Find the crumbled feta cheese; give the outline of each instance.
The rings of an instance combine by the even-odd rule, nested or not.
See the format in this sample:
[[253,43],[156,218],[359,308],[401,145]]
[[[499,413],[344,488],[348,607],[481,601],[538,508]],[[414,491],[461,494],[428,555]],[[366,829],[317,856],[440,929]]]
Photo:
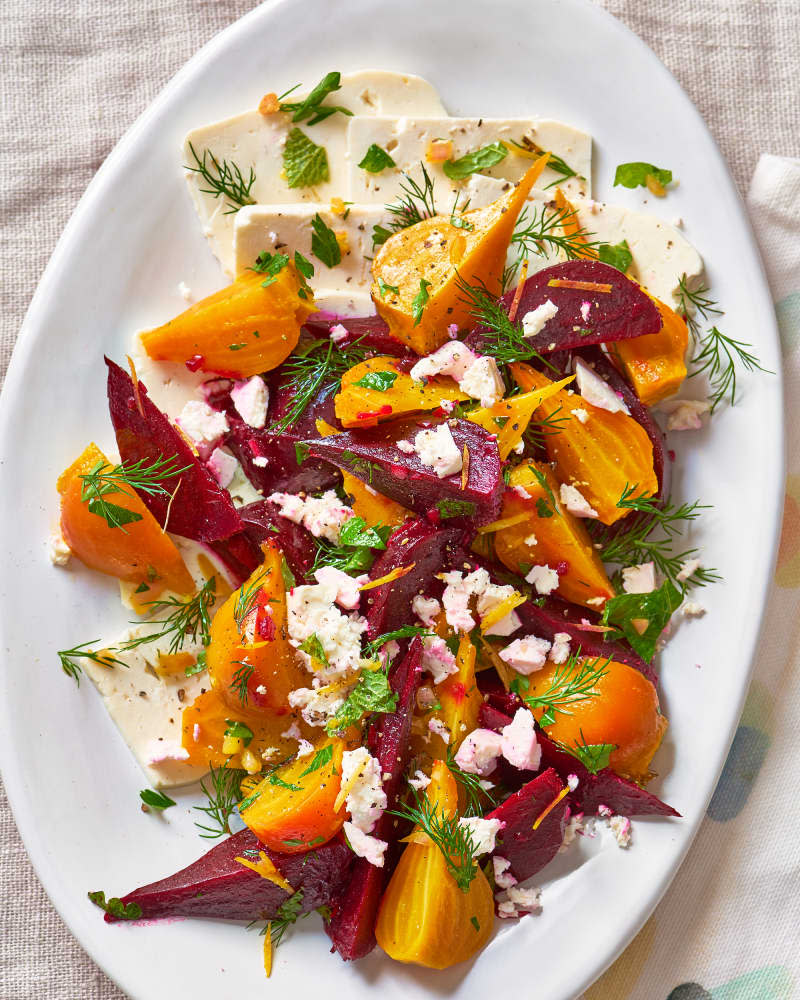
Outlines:
[[547,655],[551,647],[551,642],[532,635],[528,635],[514,641],[499,653],[499,657],[517,672],[526,676],[543,667],[547,659]]
[[303,720],[309,725],[316,727],[325,725],[329,718],[333,717],[345,701],[350,689],[337,686],[315,688],[298,688],[288,694],[288,702],[291,707],[300,709]]
[[233,455],[221,448],[217,447],[213,451],[207,461],[206,465],[220,486],[224,489],[228,487],[233,479],[238,465],[238,461]]
[[559,848],[559,853],[564,853],[572,843],[577,835],[583,833],[584,815],[582,812],[569,817],[569,820],[565,828],[561,846]]
[[632,838],[632,825],[630,819],[624,816],[618,815],[614,815],[608,820],[609,826],[616,839],[618,846],[622,848],[629,848]]
[[450,743],[451,734],[448,728],[440,719],[433,718],[428,721],[428,729],[430,733],[440,736],[446,745]]
[[458,824],[460,828],[467,830],[471,837],[475,850],[474,857],[479,857],[485,854],[494,852],[495,846],[495,837],[504,825],[499,819],[486,819],[474,816],[459,819]]
[[687,580],[699,569],[701,564],[699,559],[693,558],[682,562],[679,572],[676,575],[676,581],[684,582]]
[[554,317],[558,312],[558,307],[549,299],[533,310],[524,314],[522,321],[523,336],[527,338],[535,336],[541,332],[548,321]]
[[296,752],[296,758],[300,759],[309,755],[314,751],[314,745],[310,742],[304,739],[299,739],[298,746]]
[[251,427],[259,429],[265,427],[269,397],[268,387],[260,376],[255,375],[248,379],[235,382],[230,394],[233,405],[246,424]]
[[558,573],[546,565],[534,565],[525,578],[525,581],[533,585],[538,594],[546,596],[553,592],[558,586],[559,580]]
[[569,634],[564,632],[560,632],[555,634],[549,656],[552,663],[559,664],[565,663],[569,657],[570,653],[570,644],[571,638]]
[[[470,631],[475,625],[475,621],[469,609],[469,600],[474,595],[477,599],[477,615],[482,619],[506,600],[514,594],[514,587],[509,585],[502,586],[491,583],[489,575],[485,569],[480,568],[465,576],[460,571],[452,571],[442,575],[446,585],[442,600],[448,624],[458,631]],[[508,635],[520,627],[520,621],[515,612],[511,612],[486,630],[486,635]]]
[[497,915],[501,918],[508,919],[517,917],[524,913],[541,913],[541,889],[537,888],[527,889],[513,886],[494,896],[497,902]]
[[354,610],[358,608],[361,596],[359,587],[368,581],[368,575],[364,574],[354,578],[343,571],[334,567],[328,566],[315,570],[314,575],[319,584],[334,587],[336,591],[335,602],[341,607],[347,610]]
[[348,335],[348,330],[341,324],[336,324],[329,330],[329,337],[333,343],[338,343],[345,339]]
[[586,424],[589,418],[589,414],[587,410],[583,408],[577,408],[572,411],[573,416],[575,416],[582,424]]
[[483,634],[487,637],[493,636],[498,637],[506,637],[511,635],[519,629],[522,623],[520,617],[513,609],[503,617],[486,628]]
[[418,768],[413,777],[408,778],[409,785],[417,791],[422,791],[427,788],[431,781],[431,778]]
[[579,518],[598,518],[598,513],[590,504],[577,488],[568,484],[561,484],[559,492],[559,499],[566,509],[575,516]]
[[201,733],[202,731],[200,725],[196,722],[193,727],[193,742],[199,742],[201,737]]
[[405,454],[413,454],[415,450],[414,445],[410,441],[403,439],[396,441],[396,446],[399,450]]
[[604,804],[600,804],[597,809],[597,814],[600,818],[605,819],[610,819],[613,815],[613,810],[608,806]]
[[502,731],[502,754],[515,768],[527,770],[537,770],[541,762],[541,748],[538,744],[534,724],[533,714],[527,708],[518,708],[511,723],[504,727]]
[[625,592],[631,594],[641,594],[650,593],[656,589],[655,568],[653,561],[643,564],[622,568],[622,585]]
[[181,296],[185,301],[189,302],[193,299],[193,294],[191,289],[185,282],[181,281],[178,286],[178,291]]
[[[318,667],[318,675],[326,680],[342,676],[359,668],[361,653],[361,637],[366,628],[366,620],[356,615],[345,615],[334,605],[338,590],[336,584],[318,584],[294,587],[287,595],[288,629],[290,640],[296,648],[313,635],[317,637],[328,661],[328,667]],[[297,650],[307,667],[311,668],[312,660],[309,655]]]
[[413,380],[418,381],[441,374],[451,376],[455,381],[460,382],[469,367],[477,360],[478,356],[462,343],[457,341],[453,341],[443,345],[431,354],[423,358],[412,367],[410,374]]
[[412,610],[415,616],[426,626],[432,626],[442,609],[438,600],[434,598],[427,598],[421,595],[415,595],[412,599]]
[[607,598],[603,596],[597,596],[595,597],[586,599],[586,604],[590,606],[596,607],[600,607],[604,605]]
[[273,493],[267,499],[281,507],[281,515],[297,523],[301,524],[316,537],[322,537],[334,544],[338,543],[341,526],[354,515],[352,509],[342,503],[333,490],[328,490],[320,497],[309,496],[304,498],[284,493]]
[[592,303],[587,300],[582,302],[580,309],[581,316],[584,323],[588,321],[589,314],[591,310]]
[[422,670],[426,670],[432,673],[434,684],[440,684],[450,675],[458,672],[456,658],[447,645],[444,639],[437,636],[431,637],[426,636],[422,640],[423,647]]
[[682,613],[684,617],[702,617],[706,612],[706,610],[700,603],[692,601],[687,601],[682,608]]
[[281,738],[286,739],[293,739],[299,741],[303,738],[302,734],[296,721],[293,721],[287,730],[281,733]]
[[495,884],[501,889],[508,889],[519,882],[508,870],[511,864],[510,860],[496,854],[492,859]]
[[504,383],[494,357],[482,356],[472,363],[459,381],[459,388],[473,398],[479,400],[482,407],[490,407],[503,397],[505,389]]
[[365,833],[370,833],[387,806],[387,797],[382,785],[382,775],[379,762],[363,746],[351,751],[344,751],[342,761],[341,787],[349,789],[345,802],[352,824]]
[[384,867],[384,856],[388,846],[388,842],[379,839],[364,832],[352,823],[345,821],[343,825],[343,831],[351,848],[357,857],[365,858],[372,865],[380,868]]
[[267,457],[263,456],[255,456],[252,460],[253,465],[260,468],[264,468],[268,465],[268,461]]
[[608,384],[581,360],[577,359],[575,369],[577,386],[582,397],[593,405],[613,413],[618,411],[629,415],[629,409],[622,399],[610,388]]
[[493,772],[497,765],[497,758],[501,756],[503,740],[501,735],[490,730],[478,728],[472,731],[461,743],[455,755],[455,763],[465,772],[482,776],[487,776]]
[[699,430],[703,427],[702,416],[710,411],[710,405],[709,401],[687,400],[671,400],[661,403],[661,409],[669,414],[667,422],[667,431]]
[[190,400],[184,406],[176,421],[181,430],[199,447],[211,450],[223,435],[229,431],[228,421],[224,413],[212,409],[207,403],[197,400]]
[[71,555],[71,551],[60,531],[55,531],[49,535],[48,544],[48,555],[53,565],[58,566],[67,566]]
[[524,544],[532,547],[537,545],[538,540],[535,534],[531,533],[524,539]]
[[577,788],[579,784],[579,780],[576,774],[570,773],[567,777],[567,783],[569,788],[571,792],[574,792]]
[[512,488],[514,493],[524,500],[531,499],[531,494],[526,490],[524,486],[516,485]]
[[456,404],[455,400],[441,399],[439,401],[439,408],[445,413],[449,415],[455,408]]
[[420,431],[416,434],[414,441],[414,448],[422,464],[433,469],[440,479],[460,472],[462,468],[462,455],[454,440],[449,426],[444,423],[433,428]]
[[458,324],[452,323],[447,328],[448,338],[452,340],[457,338],[459,327],[458,329]]

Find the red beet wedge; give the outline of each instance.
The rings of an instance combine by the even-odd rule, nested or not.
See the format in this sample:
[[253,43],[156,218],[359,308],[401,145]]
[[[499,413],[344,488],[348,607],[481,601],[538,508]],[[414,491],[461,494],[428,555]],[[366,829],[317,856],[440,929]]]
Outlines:
[[[303,890],[301,912],[307,912],[327,904],[346,882],[354,856],[341,837],[307,853],[283,854],[267,850],[249,829],[244,829],[214,847],[197,861],[171,876],[134,890],[123,897],[123,903],[138,903],[145,919],[173,916],[206,917],[249,920],[274,918],[280,906],[292,894],[237,861],[238,856],[257,864],[261,850],[267,855],[294,891]],[[115,918],[106,913],[106,921],[115,923]]]
[[462,490],[462,472],[441,478],[428,466],[422,464],[416,452],[406,453],[396,446],[399,441],[413,442],[417,433],[443,422],[419,417],[388,422],[373,428],[347,432],[320,440],[305,441],[311,456],[336,464],[383,494],[437,523],[447,520],[472,526],[488,523],[497,517],[501,506],[503,487],[500,459],[495,437],[476,424],[461,419],[448,421],[459,455],[466,449],[469,455],[467,480]]

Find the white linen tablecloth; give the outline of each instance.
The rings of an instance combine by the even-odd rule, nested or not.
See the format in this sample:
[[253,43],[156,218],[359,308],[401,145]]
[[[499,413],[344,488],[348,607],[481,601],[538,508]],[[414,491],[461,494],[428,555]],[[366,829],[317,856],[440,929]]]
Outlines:
[[[795,733],[800,732],[800,645],[795,634],[800,598],[800,164],[765,156],[752,176],[762,151],[791,157],[800,155],[800,0],[674,0],[670,3],[645,3],[640,0],[598,0],[639,34],[675,74],[708,122],[744,195],[753,177],[748,200],[767,263],[782,331],[787,378],[790,460],[784,537],[760,662],[723,779],[689,858],[651,920],[614,966],[585,995],[585,1000],[786,1000],[800,996],[800,853],[792,767]],[[5,370],[27,305],[60,232],[91,177],[122,134],[187,58],[213,35],[255,5],[249,0],[86,0],[4,0],[0,7],[2,142],[0,149],[0,218],[4,248],[0,263],[0,376]],[[82,951],[51,906],[28,861],[0,787],[0,1000],[120,1000],[123,996]]]

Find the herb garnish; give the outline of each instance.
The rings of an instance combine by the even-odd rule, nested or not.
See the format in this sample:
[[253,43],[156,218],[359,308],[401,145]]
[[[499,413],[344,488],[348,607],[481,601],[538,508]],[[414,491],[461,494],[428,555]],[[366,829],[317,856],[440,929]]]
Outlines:
[[375,550],[386,549],[386,541],[391,530],[389,526],[369,527],[363,518],[355,516],[348,519],[340,528],[338,544],[333,544],[322,538],[317,539],[317,553],[312,571],[321,566],[331,566],[353,575],[363,573],[372,567],[375,557]]
[[659,186],[664,186],[670,183],[673,177],[672,171],[644,162],[630,162],[617,165],[613,186],[621,185],[627,188],[633,188],[641,186],[651,188],[647,178],[652,178]]
[[367,643],[364,650],[365,657],[371,659],[376,657],[379,650],[385,645],[390,642],[403,639],[419,637],[429,637],[435,634],[423,626],[405,625],[393,631],[381,635]]
[[163,481],[175,478],[188,470],[189,466],[179,466],[176,454],[167,460],[160,456],[149,464],[143,459],[129,465],[122,463],[112,466],[102,460],[98,461],[89,472],[80,476],[82,482],[81,501],[87,504],[90,512],[103,518],[111,529],[118,527],[125,533],[124,525],[142,520],[142,514],[109,502],[105,497],[121,493],[135,498],[138,491],[150,496],[169,496],[173,495],[163,486]]
[[176,802],[162,792],[151,789],[144,789],[139,792],[141,801],[148,807],[161,812],[170,807],[176,805]]
[[242,740],[245,747],[249,746],[250,743],[254,737],[253,731],[244,723],[238,720],[226,719],[226,728],[223,736]]
[[220,163],[210,150],[204,149],[202,161],[198,156],[192,143],[190,141],[189,148],[195,162],[194,166],[184,165],[189,171],[198,173],[209,186],[199,190],[216,198],[224,197],[228,199],[228,206],[223,215],[235,214],[243,206],[256,204],[256,199],[251,196],[251,190],[256,179],[252,165],[246,179],[237,163],[223,159]]
[[600,261],[616,268],[624,274],[630,267],[633,261],[633,256],[630,250],[627,240],[623,239],[621,242],[613,245],[605,243],[601,243],[597,249],[597,254]]
[[420,163],[423,178],[421,185],[408,174],[404,174],[404,180],[400,186],[402,194],[398,202],[387,204],[384,208],[392,217],[387,227],[376,225],[373,230],[373,246],[382,245],[393,234],[418,223],[437,214],[434,197],[434,187],[433,182],[424,165]]
[[378,277],[377,281],[380,294],[382,298],[386,297],[387,293],[392,293],[396,295],[400,295],[400,290],[398,286],[388,284]]
[[340,247],[334,232],[324,221],[317,212],[311,220],[312,231],[311,250],[318,259],[329,268],[333,268],[341,262],[342,256]]
[[167,610],[171,612],[163,619],[144,621],[143,625],[156,626],[158,631],[125,641],[119,648],[123,651],[134,649],[143,644],[153,642],[171,635],[169,651],[172,655],[180,650],[189,636],[194,643],[199,639],[205,647],[209,644],[211,619],[210,610],[216,599],[216,577],[212,576],[205,583],[198,593],[184,601],[174,597],[147,602],[146,606],[156,614]]
[[364,668],[361,673],[357,684],[346,700],[327,723],[327,732],[332,733],[344,730],[360,721],[367,713],[393,713],[397,705],[397,695],[390,687],[386,673],[380,669],[372,670]]
[[391,389],[398,376],[397,372],[383,371],[372,371],[368,372],[353,384],[365,388],[380,392],[385,392]]
[[691,375],[707,374],[712,391],[709,397],[712,414],[720,403],[729,396],[731,406],[735,405],[737,384],[736,364],[739,363],[749,372],[757,370],[767,374],[775,374],[761,366],[758,358],[747,350],[752,345],[730,338],[724,334],[714,325],[699,341],[696,352],[691,360],[695,367]]
[[75,661],[82,658],[90,660],[104,667],[109,667],[122,662],[111,655],[111,651],[101,652],[95,652],[84,647],[93,645],[101,640],[91,640],[68,650],[58,651],[58,655],[63,670],[66,675],[72,677],[79,686],[80,682],[81,666]]
[[298,649],[311,657],[320,663],[324,667],[329,667],[329,662],[325,650],[319,637],[315,631],[309,636],[299,645]]
[[135,902],[130,902],[124,905],[119,897],[112,897],[106,900],[104,891],[87,892],[89,900],[107,913],[118,919],[133,920],[139,919],[142,915],[142,910],[140,905]]
[[554,724],[556,713],[570,715],[569,706],[597,696],[596,686],[606,674],[609,660],[581,658],[580,647],[576,654],[569,657],[565,663],[557,665],[549,682],[548,688],[539,695],[526,695],[524,699],[530,708],[545,709],[538,723],[543,727]]
[[239,666],[234,673],[229,688],[236,692],[242,705],[246,707],[248,700],[248,686],[255,669],[254,665],[245,661],[232,661]]
[[474,502],[468,501],[445,499],[437,501],[437,508],[442,519],[465,516],[468,517],[475,515],[476,506]]
[[416,326],[420,324],[423,315],[424,309],[429,300],[428,290],[431,286],[431,283],[424,279],[420,279],[419,288],[418,292],[412,301],[412,316],[414,321],[413,325]]
[[288,134],[283,152],[283,164],[289,188],[299,188],[313,186],[329,180],[329,167],[327,153],[324,147],[315,143],[299,128],[295,127]]
[[262,251],[257,257],[252,270],[268,275],[262,283],[262,287],[268,287],[277,281],[277,276],[289,262],[289,255],[279,253],[273,254],[267,251]]
[[303,772],[299,776],[300,779],[322,768],[332,760],[333,756],[333,745],[330,744],[316,751],[311,761]]
[[680,605],[683,599],[683,592],[667,578],[658,589],[647,593],[624,593],[606,601],[601,623],[615,625],[620,628],[633,649],[649,663],[655,654],[659,637],[674,612]]
[[376,174],[381,172],[385,169],[396,166],[396,163],[386,150],[374,143],[369,146],[361,161],[358,163],[358,167],[365,170],[370,173]]
[[481,786],[481,779],[479,775],[463,771],[456,763],[452,749],[448,746],[446,765],[453,776],[464,792],[465,802],[464,817],[483,816],[486,811],[485,804],[494,807],[497,803],[490,791]]
[[469,312],[478,325],[484,328],[480,331],[485,343],[481,353],[490,354],[502,365],[517,361],[526,361],[534,359],[547,364],[531,343],[530,339],[524,337],[521,325],[512,322],[500,301],[490,294],[485,285],[481,282],[472,286],[457,273],[456,284],[462,299],[469,307]]
[[212,825],[205,825],[199,822],[195,822],[202,838],[213,839],[232,833],[229,821],[235,810],[237,802],[241,799],[241,783],[247,776],[245,769],[229,768],[226,764],[218,768],[210,767],[209,773],[199,786],[209,802],[206,806],[198,806],[192,807],[205,814]]
[[608,743],[588,744],[581,728],[580,733],[580,742],[576,742],[572,747],[562,743],[557,743],[558,748],[578,759],[591,774],[595,774],[599,771],[609,766],[610,755],[617,749],[617,745]]
[[280,102],[279,111],[291,114],[293,123],[299,123],[308,120],[309,127],[319,123],[337,112],[347,116],[352,116],[353,112],[342,106],[328,105],[322,105],[323,100],[332,93],[341,89],[341,76],[339,72],[334,71],[326,74],[323,78],[311,91],[303,101],[293,102],[283,101],[286,97],[298,88],[299,84],[287,91],[278,98]]
[[448,160],[441,165],[445,175],[454,180],[464,179],[476,172],[493,167],[504,159],[508,154],[508,149],[503,143],[498,141],[482,147],[455,160]]

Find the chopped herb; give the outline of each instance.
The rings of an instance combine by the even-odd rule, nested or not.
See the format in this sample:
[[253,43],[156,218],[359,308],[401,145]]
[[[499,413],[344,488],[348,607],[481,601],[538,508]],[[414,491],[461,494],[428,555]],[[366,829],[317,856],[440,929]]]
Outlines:
[[232,351],[237,351],[247,347],[247,342],[240,342],[242,343],[230,344],[228,349]]
[[468,501],[444,499],[438,501],[437,506],[440,516],[444,519],[463,516],[468,517],[475,515],[476,506],[474,502]]
[[[304,888],[300,887],[282,903],[277,912],[277,916],[267,922],[260,935],[269,934],[271,938],[271,946],[274,951],[282,941],[287,929],[300,918],[307,915],[302,912]],[[298,846],[303,842],[301,841],[291,846]],[[288,845],[290,841],[283,841]]]
[[390,285],[386,283],[379,277],[377,280],[380,294],[382,298],[386,297],[387,293],[392,293],[396,295],[400,295],[400,290],[398,286]]
[[358,167],[374,174],[380,173],[387,168],[397,166],[392,157],[381,147],[374,143],[369,146],[369,147],[361,161],[358,163]]
[[480,925],[477,917],[474,915],[470,917],[470,921],[474,928],[475,928],[476,932],[480,932]]
[[205,647],[210,643],[211,609],[216,599],[216,576],[211,576],[197,594],[185,600],[174,597],[147,602],[146,605],[154,615],[169,611],[165,618],[156,618],[143,622],[142,626],[153,626],[157,631],[125,641],[119,648],[124,651],[134,649],[145,643],[153,643],[170,636],[169,653],[173,654],[179,651],[188,639],[194,642],[201,641]]
[[185,165],[185,169],[199,174],[209,187],[199,189],[203,193],[207,193],[216,198],[225,197],[228,201],[228,206],[223,215],[235,214],[243,206],[255,204],[257,200],[251,196],[251,191],[256,179],[252,166],[246,179],[237,163],[223,159],[220,163],[209,149],[203,151],[202,161],[198,156],[190,141],[189,149],[194,160],[194,166]]
[[352,517],[345,522],[340,529],[339,544],[333,544],[322,538],[317,540],[317,553],[313,569],[323,566],[332,566],[350,574],[359,574],[368,570],[372,567],[375,557],[374,550],[385,549],[389,531],[388,526],[368,527],[364,518]]
[[294,256],[294,263],[297,270],[303,278],[310,279],[315,273],[314,265],[302,254],[298,251],[295,251]]
[[383,371],[368,372],[360,379],[352,384],[362,387],[381,392],[385,392],[391,389],[398,376],[397,372]]
[[424,309],[429,300],[428,290],[431,286],[431,283],[421,278],[418,292],[412,301],[412,314],[414,321],[413,325],[416,326],[420,324]]
[[149,807],[161,811],[177,804],[176,802],[163,793],[152,789],[145,789],[140,791],[139,795],[142,802]]
[[581,743],[576,742],[572,747],[562,743],[558,744],[559,748],[577,758],[590,773],[595,774],[599,771],[609,766],[611,754],[617,749],[617,745],[609,743],[587,744],[582,730],[580,731]]
[[374,236],[379,229],[382,243],[393,234],[418,223],[437,214],[434,197],[434,187],[433,182],[424,165],[420,163],[423,181],[421,185],[408,174],[404,174],[404,181],[399,185],[402,193],[398,202],[385,205],[387,213],[393,217],[387,228],[376,226],[373,231],[373,244],[380,245]]
[[524,337],[522,327],[511,321],[501,302],[490,293],[482,282],[471,286],[457,273],[456,284],[462,300],[469,308],[469,313],[481,329],[483,343],[481,351],[494,357],[501,366],[516,361],[528,361],[533,359],[547,364],[532,345],[530,339]]
[[375,670],[363,669],[356,686],[332,718],[328,720],[327,729],[329,733],[345,730],[350,726],[358,723],[367,713],[393,713],[397,705],[397,694],[392,691],[386,674],[381,669]]
[[286,781],[273,771],[269,776],[268,780],[271,785],[287,790],[294,791],[303,791],[302,786],[286,782]]
[[629,162],[617,166],[613,185],[617,186],[621,185],[627,188],[648,187],[648,177],[654,178],[660,185],[665,186],[671,182],[673,176],[671,170],[661,168],[645,162]]
[[300,779],[320,769],[332,761],[333,755],[333,746],[330,744],[315,752],[311,761],[303,772],[299,776]]
[[[531,255],[545,257],[549,254],[561,254],[568,259],[584,257],[597,259],[599,243],[592,240],[593,235],[578,224],[577,212],[569,209],[552,209],[544,204],[539,211],[534,210],[530,214],[527,207],[520,212],[511,241],[512,247],[517,248],[520,256],[504,280],[505,288],[515,276],[521,261]],[[573,232],[573,226],[565,227],[568,222],[576,226]]]
[[694,366],[691,377],[706,373],[712,390],[709,396],[712,414],[721,403],[728,398],[731,406],[735,405],[736,400],[737,378],[736,367],[739,363],[744,369],[750,372],[757,370],[767,374],[775,374],[762,367],[757,357],[748,350],[752,345],[731,338],[725,335],[715,326],[699,339],[696,352],[691,359]]
[[133,920],[139,919],[142,915],[142,909],[138,903],[130,902],[124,905],[119,897],[112,897],[106,901],[105,894],[103,891],[87,892],[89,900],[107,913],[118,919]]
[[320,638],[316,633],[313,633],[301,643],[298,648],[303,652],[307,654],[326,667],[330,665]]
[[508,154],[508,148],[501,142],[494,142],[478,149],[456,160],[449,160],[443,163],[442,167],[445,175],[454,180],[461,180],[478,171],[491,168],[503,160]]
[[329,268],[333,268],[341,262],[342,256],[340,247],[334,232],[324,221],[317,212],[312,219],[311,224],[313,231],[311,243],[312,253],[324,264]]
[[605,243],[601,243],[598,248],[598,259],[602,262],[611,265],[623,273],[627,272],[633,261],[633,256],[630,250],[627,240],[624,238],[621,242],[613,245]]
[[248,747],[254,736],[253,731],[244,723],[238,720],[225,719],[226,727],[224,733],[225,737],[240,739],[243,741],[245,747]]
[[207,669],[206,650],[204,649],[199,652],[195,663],[190,665],[185,668],[185,676],[188,677],[201,673]]
[[292,590],[296,585],[296,579],[284,555],[281,555],[281,572],[285,590]]
[[192,807],[206,815],[209,826],[195,821],[202,838],[215,839],[231,833],[229,821],[234,812],[237,803],[241,798],[241,783],[247,775],[246,770],[224,766],[217,768],[211,767],[208,775],[201,783],[200,787],[208,801],[208,805]]
[[255,670],[255,666],[245,661],[232,661],[239,666],[233,675],[230,689],[236,692],[242,705],[246,707],[248,700],[248,688],[249,682]]
[[480,776],[463,770],[456,764],[452,749],[448,746],[446,765],[456,781],[463,791],[465,804],[464,816],[483,816],[487,810],[487,804],[491,808],[497,804],[491,793],[482,787]]
[[360,341],[345,345],[336,345],[328,339],[319,338],[309,342],[295,352],[284,364],[284,385],[291,385],[295,391],[292,401],[285,415],[269,428],[274,433],[282,433],[295,424],[312,401],[326,398],[340,389],[342,375],[352,367],[366,359],[366,351],[359,346]]
[[393,631],[381,635],[366,644],[364,653],[365,657],[371,659],[376,657],[379,649],[390,642],[409,638],[434,636],[433,632],[423,626],[405,625]]
[[258,596],[268,577],[269,571],[262,570],[255,578],[246,582],[238,590],[234,607],[233,617],[239,629],[241,630],[247,617],[255,610]]
[[660,635],[674,612],[680,605],[683,599],[683,593],[667,578],[658,590],[642,594],[622,594],[606,601],[601,623],[615,625],[620,628],[633,649],[648,662],[652,661]]
[[125,507],[110,503],[105,499],[108,495],[121,494],[138,499],[138,492],[151,496],[172,496],[163,484],[164,480],[174,479],[188,470],[189,466],[179,466],[177,454],[166,460],[160,456],[149,464],[142,460],[127,465],[123,463],[112,466],[100,459],[88,473],[81,475],[81,501],[86,503],[90,512],[103,518],[111,529],[119,527],[125,534],[123,525],[142,520],[142,515]]
[[393,235],[391,230],[379,224],[375,224],[373,227],[372,239],[373,247],[381,246]]
[[310,452],[310,445],[303,441],[299,442],[295,442],[294,449],[295,447],[295,459],[298,466],[302,465],[308,457]]
[[307,124],[310,127],[323,121],[335,113],[340,113],[346,116],[352,116],[353,112],[343,106],[329,105],[323,105],[323,101],[331,94],[341,89],[341,76],[339,72],[334,71],[326,74],[303,101],[293,102],[286,102],[282,99],[298,88],[299,84],[289,90],[279,98],[280,103],[279,111],[292,114],[292,122],[298,123],[308,120]]
[[606,675],[609,660],[581,658],[580,649],[563,664],[558,665],[552,675],[548,688],[540,695],[526,695],[524,699],[530,708],[541,708],[545,710],[539,722],[543,727],[554,723],[556,713],[569,715],[571,705],[597,696],[596,684]]
[[327,154],[325,148],[316,144],[298,128],[294,127],[289,133],[283,150],[283,163],[289,188],[302,188],[316,185],[329,180],[329,168]]

